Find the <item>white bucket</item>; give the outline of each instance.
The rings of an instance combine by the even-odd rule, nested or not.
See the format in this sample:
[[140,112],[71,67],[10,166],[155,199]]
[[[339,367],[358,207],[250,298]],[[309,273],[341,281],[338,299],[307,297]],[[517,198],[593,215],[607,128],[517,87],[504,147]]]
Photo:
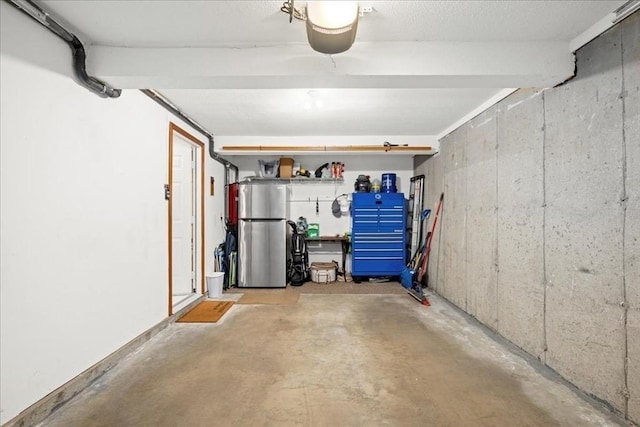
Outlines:
[[311,280],[316,283],[328,283],[336,281],[336,263],[317,262],[311,263]]
[[346,215],[349,214],[349,200],[345,198],[343,198],[339,200],[340,211],[342,215]]
[[222,296],[224,277],[224,272],[213,272],[208,274],[207,274],[206,278],[208,294],[209,298],[216,298]]

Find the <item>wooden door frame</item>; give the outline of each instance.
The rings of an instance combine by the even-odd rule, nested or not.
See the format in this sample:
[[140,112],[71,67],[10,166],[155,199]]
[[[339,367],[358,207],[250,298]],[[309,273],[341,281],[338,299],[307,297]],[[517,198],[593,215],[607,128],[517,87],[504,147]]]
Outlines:
[[174,133],[177,133],[195,145],[200,148],[201,157],[200,162],[200,228],[201,276],[200,278],[201,292],[204,296],[205,288],[205,198],[205,144],[187,131],[173,122],[169,122],[168,149],[168,186],[170,196],[168,202],[168,302],[168,313],[170,317],[173,313],[173,299],[172,290],[173,286],[172,279],[172,263],[173,259],[172,248],[172,224],[173,176],[173,159]]

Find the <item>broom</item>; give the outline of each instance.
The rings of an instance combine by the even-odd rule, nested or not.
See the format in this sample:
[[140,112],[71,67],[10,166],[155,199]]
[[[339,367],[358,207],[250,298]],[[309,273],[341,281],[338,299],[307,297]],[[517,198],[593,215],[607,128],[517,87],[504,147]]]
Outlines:
[[[425,241],[425,246],[418,271],[412,273],[411,278],[412,282],[410,287],[408,287],[408,293],[414,298],[423,304],[423,305],[430,306],[430,302],[424,295],[421,282],[427,267],[432,240],[440,211],[443,203],[444,193],[441,194],[431,231],[428,232]],[[416,278],[416,274],[417,272],[417,281]],[[404,283],[403,286],[407,287]]]
[[[401,283],[405,288],[411,288],[413,284],[413,280],[415,273],[415,269],[420,265],[420,261],[426,249],[426,243],[428,236],[419,248],[417,248],[411,259],[402,271],[400,275]],[[429,217],[431,210],[426,208],[421,214],[420,228],[422,228],[424,221]]]
[[441,194],[431,231],[428,234],[429,236],[424,258],[423,258],[421,267],[420,267],[418,275],[418,281],[420,284],[425,273],[427,268],[429,256],[431,248],[432,238],[434,234],[438,219],[439,214],[443,203],[444,193],[445,192],[441,193]]

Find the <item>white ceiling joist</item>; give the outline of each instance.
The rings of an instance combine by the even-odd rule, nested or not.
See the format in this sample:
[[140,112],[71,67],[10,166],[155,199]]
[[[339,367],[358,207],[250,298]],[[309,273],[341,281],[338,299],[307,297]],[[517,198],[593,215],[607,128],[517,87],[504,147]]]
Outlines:
[[278,44],[270,46],[191,48],[139,48],[92,46],[89,53],[89,69],[91,73],[117,87],[126,88],[185,89],[282,89],[305,88],[388,88],[551,87],[572,76],[574,69],[574,56],[569,50],[566,42],[389,42],[385,43],[359,43],[346,53],[332,56],[315,53],[305,44]]

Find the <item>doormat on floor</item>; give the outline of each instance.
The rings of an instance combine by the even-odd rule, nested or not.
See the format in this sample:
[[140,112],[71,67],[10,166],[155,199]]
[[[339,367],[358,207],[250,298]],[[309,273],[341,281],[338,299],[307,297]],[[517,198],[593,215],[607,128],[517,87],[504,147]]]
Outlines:
[[293,305],[297,303],[299,298],[299,292],[293,292],[285,290],[269,290],[263,291],[246,292],[238,301],[238,304],[256,304],[279,305]]
[[177,320],[177,322],[194,323],[215,323],[229,310],[234,303],[233,301],[203,301],[187,313]]

